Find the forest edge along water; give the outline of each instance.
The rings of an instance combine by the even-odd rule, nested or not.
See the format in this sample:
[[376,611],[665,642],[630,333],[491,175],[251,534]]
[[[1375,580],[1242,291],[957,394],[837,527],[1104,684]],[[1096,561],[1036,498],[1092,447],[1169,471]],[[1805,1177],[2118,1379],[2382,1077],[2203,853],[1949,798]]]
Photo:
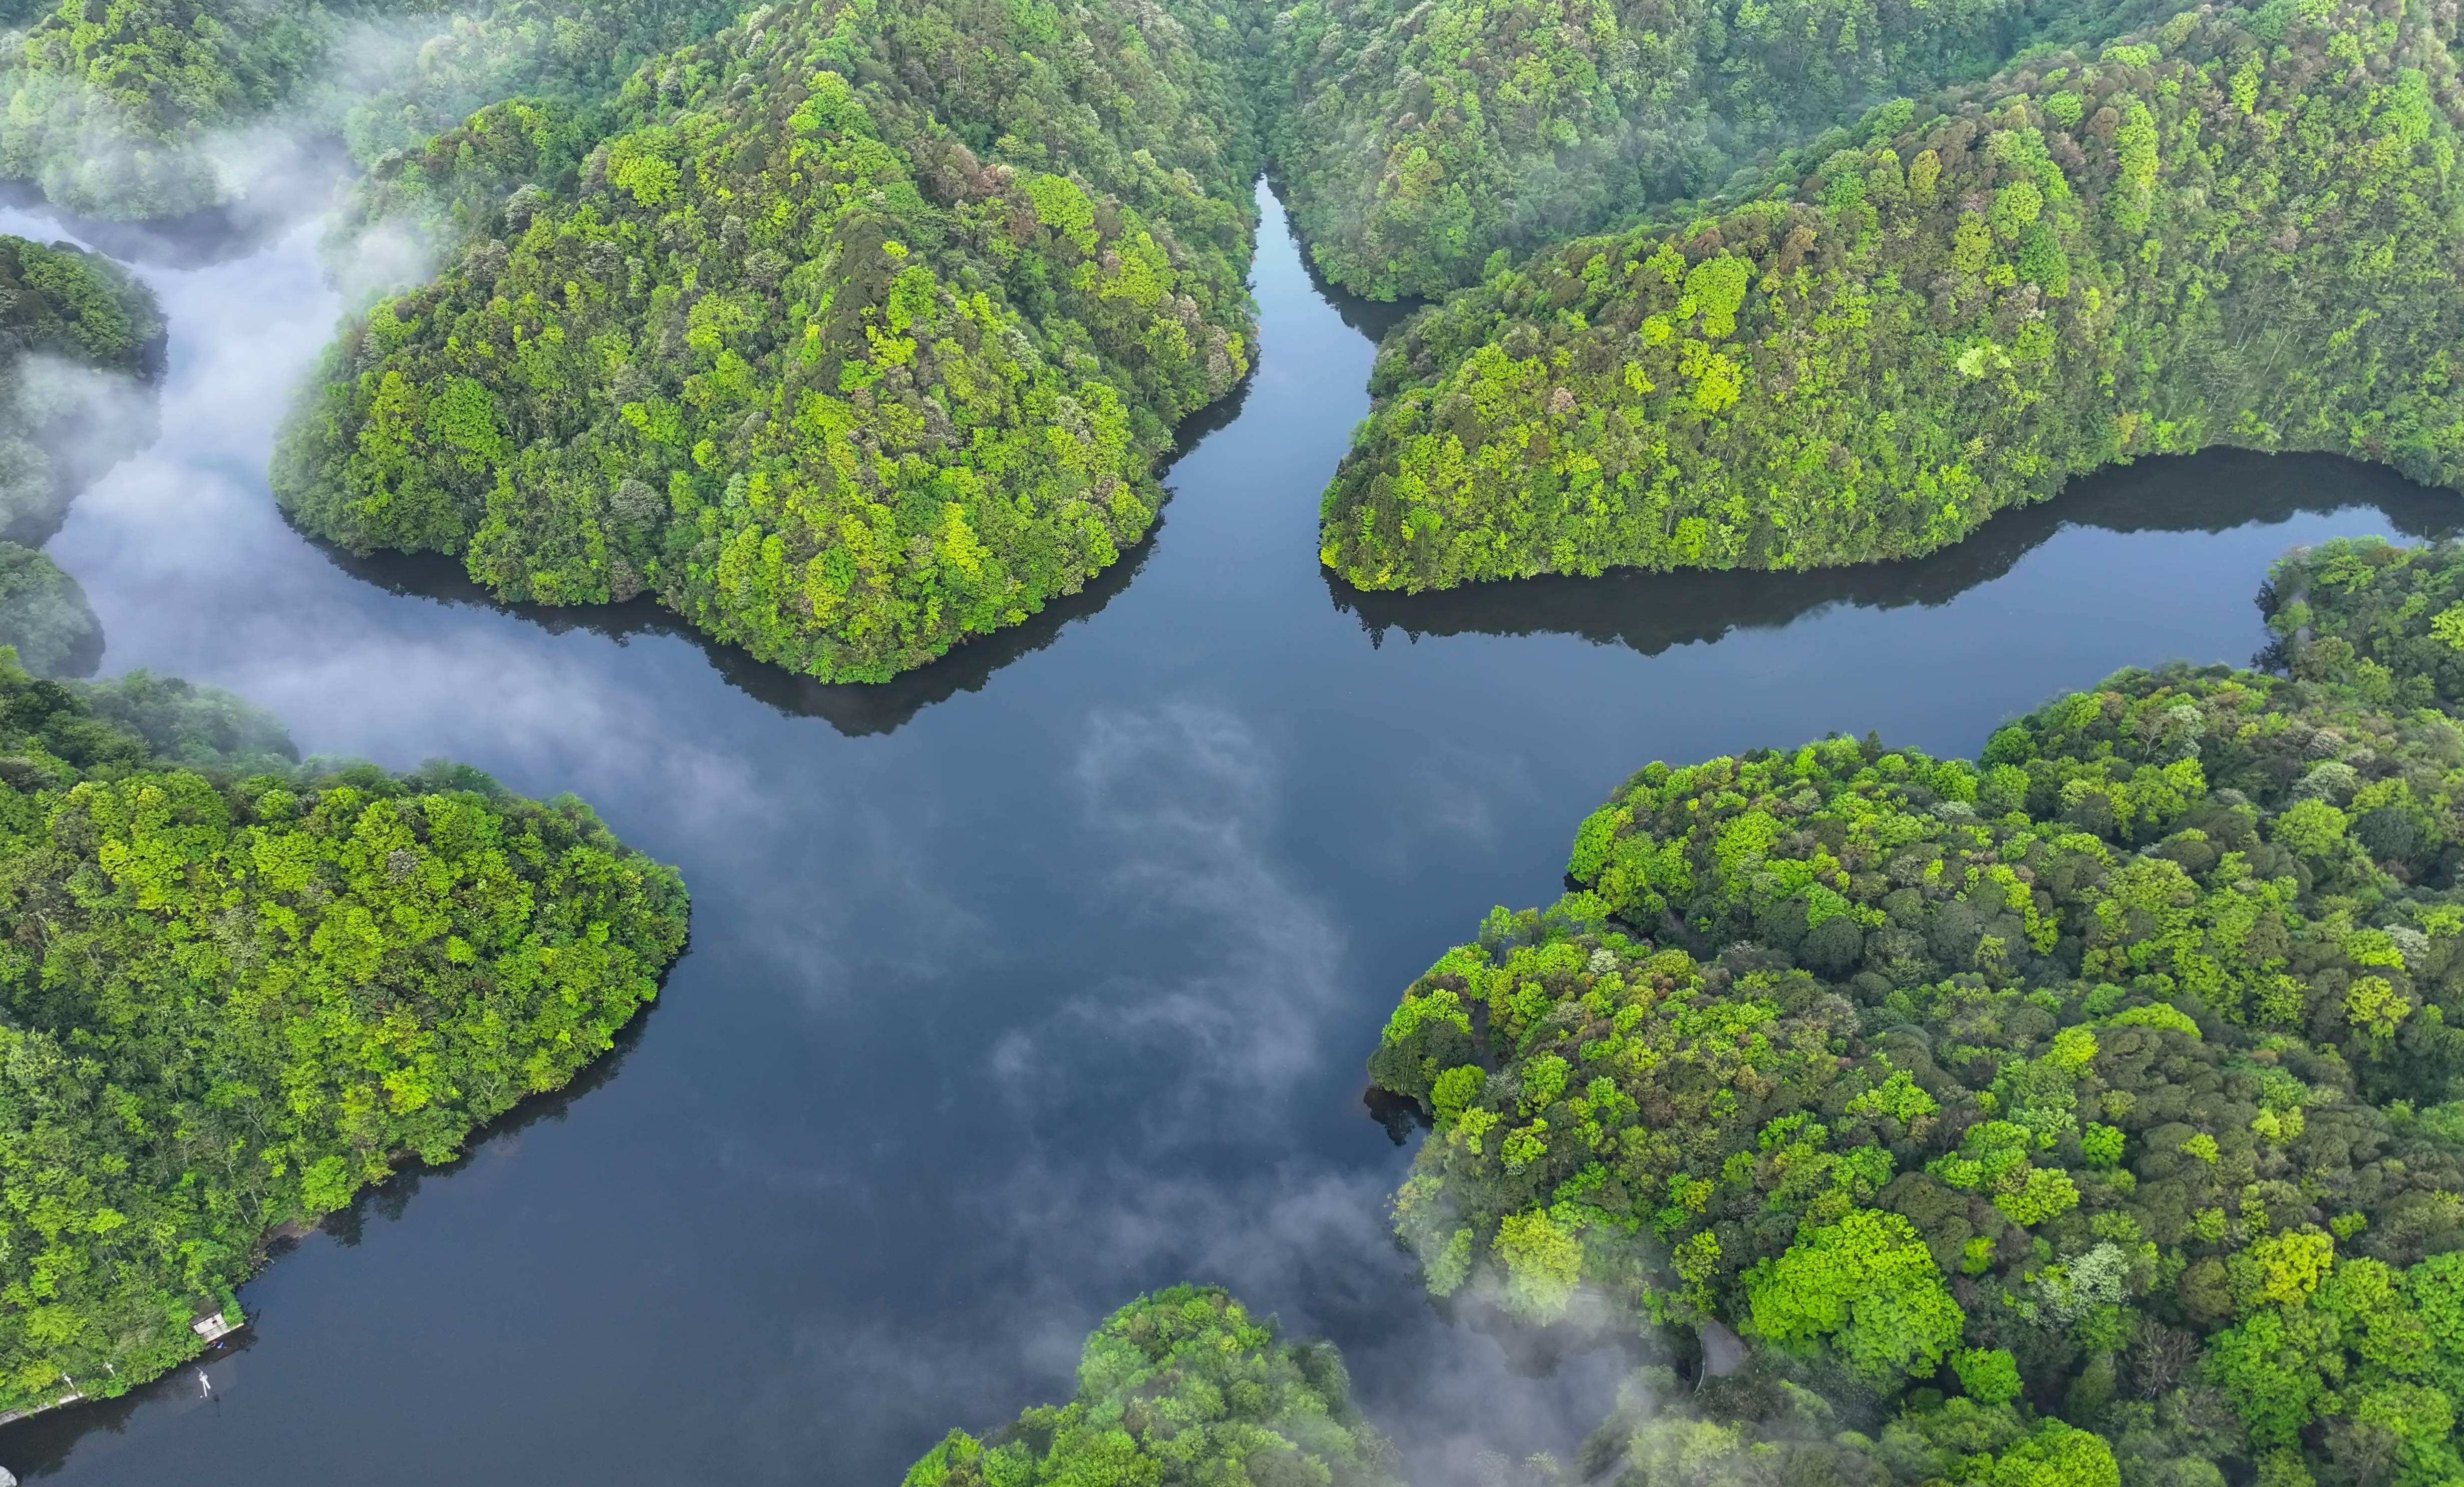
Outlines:
[[[1258,363],[1228,417],[1177,456],[1155,532],[1070,601],[878,689],[811,685],[680,632],[643,609],[507,609],[440,564],[335,556],[280,522],[260,475],[283,400],[340,314],[303,219],[209,258],[136,258],[171,326],[160,440],[89,488],[48,550],[91,595],[115,673],[136,666],[236,689],[285,720],[303,748],[407,768],[433,755],[468,760],[524,795],[582,794],[629,845],[680,868],[694,890],[693,940],[658,1001],[571,1085],[510,1113],[450,1168],[407,1170],[275,1258],[241,1296],[254,1327],[206,1372],[0,1429],[0,1466],[72,1482],[289,1480],[334,1468],[376,1483],[655,1475],[683,1481],[891,1481],[953,1422],[979,1429],[1067,1391],[1080,1338],[1130,1297],[1186,1279],[1222,1284],[1290,1331],[1339,1343],[1369,1418],[1407,1444],[1412,1481],[1474,1482],[1478,1453],[1565,1452],[1605,1413],[1622,1366],[1612,1351],[1528,1356],[1432,1308],[1387,1231],[1386,1205],[1410,1158],[1362,1108],[1362,1065],[1401,988],[1491,907],[1553,897],[1574,826],[1636,766],[1852,733],[1972,757],[1997,723],[2127,664],[2245,661],[2269,639],[2250,600],[2280,551],[2338,535],[2430,536],[2449,529],[2452,498],[2343,461],[2222,454],[2136,464],[1991,523],[1925,561],[1807,573],[1529,580],[1418,596],[1353,593],[1316,564],[1318,495],[1363,413],[1373,344],[1310,280],[1273,197],[1260,190]],[[62,230],[21,210],[0,225],[44,241]]]

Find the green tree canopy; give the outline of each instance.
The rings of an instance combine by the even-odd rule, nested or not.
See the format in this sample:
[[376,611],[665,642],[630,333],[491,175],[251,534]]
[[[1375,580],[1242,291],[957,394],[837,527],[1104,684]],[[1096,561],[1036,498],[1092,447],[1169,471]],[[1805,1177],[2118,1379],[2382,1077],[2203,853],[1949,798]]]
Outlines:
[[[2099,34],[2110,3],[2039,7],[2007,0],[1941,0],[1928,4],[1776,0],[1736,6],[1597,0],[1504,4],[1491,0],[1306,0],[1279,15],[1269,65],[1274,156],[1296,220],[1317,264],[1333,281],[1375,298],[1436,295],[1476,281],[1493,252],[1520,254],[1669,199],[1695,196],[1773,147],[1794,146],[1900,93],[1925,93],[1992,71],[2032,29],[2056,16]],[[1904,124],[1905,102],[1873,115],[1884,132]]]
[[1076,1396],[1067,1406],[1030,1408],[1015,1422],[982,1439],[955,1430],[907,1473],[905,1487],[1399,1487],[1395,1450],[1353,1408],[1344,1366],[1331,1344],[1287,1344],[1221,1289],[1183,1285],[1143,1297],[1118,1311],[1087,1340]]
[[201,768],[222,768],[243,776],[282,773],[300,762],[297,750],[282,722],[231,691],[140,669],[77,689],[96,715],[141,736],[157,763]]
[[[377,306],[335,345],[275,462],[275,494],[308,529],[351,547],[445,551],[499,597],[548,603],[605,602],[647,591],[708,633],[821,679],[881,680],[1072,593],[1146,534],[1162,496],[1154,475],[1180,419],[1228,392],[1248,369],[1249,147],[1240,110],[1218,106],[1229,84],[1167,11],[1107,4],[1069,10],[814,0],[649,64],[625,85],[619,128],[591,146],[569,191],[515,198],[431,286]],[[510,160],[570,145],[511,124]],[[422,188],[451,197],[451,172]]]
[[[454,7],[387,0],[66,0],[11,20],[26,26],[16,52],[0,61],[0,174],[37,181],[53,201],[81,213],[121,218],[171,216],[223,204],[252,188],[276,131],[339,139],[363,165],[421,145],[480,106],[519,94],[585,106],[602,100],[647,56],[715,32],[737,9],[712,0],[473,0]],[[232,149],[232,137],[253,135],[249,149]]]
[[1826,1339],[1861,1373],[1894,1385],[1904,1376],[1929,1377],[1962,1335],[1964,1321],[1926,1248],[1906,1218],[1897,1214],[1857,1210],[1818,1228],[1744,1279],[1754,1332],[1774,1345]]
[[2292,675],[2189,667],[2124,671],[2003,726],[1973,762],[1845,737],[1636,773],[1577,830],[1567,870],[1576,888],[1545,911],[1502,909],[1406,990],[1369,1066],[1379,1086],[1421,1102],[1435,1124],[1394,1204],[1395,1224],[1433,1291],[1524,1324],[1564,1319],[1582,1289],[1639,1320],[1643,1343],[1691,1354],[1661,1331],[1724,1320],[1759,1343],[1745,1370],[1617,1426],[1634,1485],[1775,1480],[2161,1483],[2215,1487],[2220,1460],[2270,1481],[2443,1483],[2456,1475],[2464,1302],[2464,730],[2422,665],[2451,556],[2344,543],[2288,558],[2272,589]]
[[1547,572],[1595,575],[1611,567],[1798,568],[1910,556],[1959,540],[1998,511],[2049,496],[2075,475],[2137,457],[2216,446],[2331,451],[2386,463],[2426,484],[2464,485],[2464,396],[2445,369],[2464,311],[2452,268],[2464,186],[2455,167],[2451,23],[2425,10],[2386,20],[2363,3],[2285,4],[2264,11],[2190,11],[2126,42],[2026,57],[1987,83],[1825,139],[1756,184],[1624,234],[1565,242],[1410,322],[1379,353],[1372,417],[1324,496],[1322,559],[1355,586],[1416,590]]
[[[0,235],[0,536],[19,544],[39,544],[56,528],[77,488],[155,436],[155,387],[165,345],[165,328],[152,294],[119,266],[65,243],[49,246]],[[46,627],[24,620],[5,643],[16,644],[27,663],[40,670],[55,665],[61,646],[39,632]],[[59,613],[82,609],[81,595]],[[19,584],[27,582],[21,558]]]
[[687,897],[674,872],[621,846],[579,799],[536,802],[507,794],[475,771],[439,763],[404,776],[366,766],[287,766],[288,739],[234,698],[139,676],[85,692],[30,676],[0,657],[0,1410],[44,1406],[67,1389],[114,1395],[197,1352],[193,1317],[236,1311],[232,1294],[284,1227],[316,1222],[407,1157],[449,1160],[480,1126],[528,1095],[557,1088],[607,1048],[684,944]]
[[[2381,707],[2451,709],[2464,702],[2464,545],[2450,541],[2410,549],[2373,539],[2338,539],[2289,554],[2277,564],[2259,600],[2276,639],[2265,660],[2299,677],[2339,684]],[[2404,838],[2400,823],[2382,818],[2370,822],[2351,822],[2375,850],[2409,857],[2424,843]]]
[[80,584],[42,552],[16,543],[0,541],[0,645],[9,647],[33,674],[52,677],[91,674],[100,664],[103,643],[99,623]]

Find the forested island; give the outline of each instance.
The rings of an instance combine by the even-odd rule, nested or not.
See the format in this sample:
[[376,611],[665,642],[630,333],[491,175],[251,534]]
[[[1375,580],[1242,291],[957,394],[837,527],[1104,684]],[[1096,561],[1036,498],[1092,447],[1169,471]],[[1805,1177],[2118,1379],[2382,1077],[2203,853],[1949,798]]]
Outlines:
[[[1161,497],[1155,474],[1180,419],[1229,392],[1249,369],[1252,144],[1231,78],[1164,9],[1133,4],[884,7],[825,1],[755,12],[735,29],[645,67],[625,84],[618,130],[591,144],[568,181],[512,194],[432,285],[377,305],[338,342],[275,462],[275,495],[305,528],[348,548],[448,552],[497,596],[547,603],[610,602],[647,592],[708,633],[821,680],[882,680],[1071,594],[1146,534]],[[484,118],[471,126],[501,149],[433,151],[396,190],[450,202],[466,157],[490,186],[580,152],[556,127],[507,135]]]
[[2036,57],[1933,110],[1899,100],[1815,142],[1751,200],[1684,221],[1556,247],[1410,323],[1380,351],[1374,415],[1325,497],[1324,560],[1361,588],[1421,589],[1545,572],[1596,574],[1611,566],[1797,568],[1911,556],[1961,538],[1998,510],[2053,495],[2070,476],[2140,456],[2222,446],[2329,451],[2386,463],[2429,485],[2464,484],[2464,395],[2447,368],[2459,321],[2453,22],[2439,12],[2279,1],[2256,12],[2200,9],[2124,42]]
[[450,1161],[486,1121],[573,1078],[653,995],[686,938],[687,897],[676,873],[620,844],[579,799],[523,799],[470,768],[434,762],[411,774],[299,758],[281,725],[230,694],[140,672],[97,686],[35,680],[0,651],[0,1411],[43,1408],[70,1395],[117,1395],[200,1351],[196,1319],[241,1320],[233,1293],[278,1236],[302,1232],[407,1160]]
[[[1636,773],[1576,833],[1566,895],[1546,911],[1498,911],[1406,992],[1370,1064],[1373,1079],[1435,1120],[1394,1213],[1432,1291],[1515,1323],[1627,1330],[1699,1379],[1689,1395],[1663,1366],[1651,1408],[1588,1446],[1583,1480],[1624,1458],[1627,1487],[1745,1481],[2222,1484],[2409,1483],[2464,1476],[2454,1426],[2464,1389],[2464,546],[2409,549],[2345,540],[2285,558],[2264,591],[2280,675],[2216,667],[2125,671],[2000,729],[1975,762],[1847,737]],[[1742,1333],[1750,1351],[1722,1367],[1694,1330]]]
[[956,1429],[908,1472],[904,1487],[1092,1487],[1098,1484],[1250,1484],[1254,1487],[1402,1487],[1394,1448],[1350,1403],[1348,1374],[1331,1344],[1289,1344],[1218,1287],[1178,1286],[1141,1298],[1114,1314],[1086,1340],[1076,1397],[1063,1407],[1034,1407],[983,1440]]

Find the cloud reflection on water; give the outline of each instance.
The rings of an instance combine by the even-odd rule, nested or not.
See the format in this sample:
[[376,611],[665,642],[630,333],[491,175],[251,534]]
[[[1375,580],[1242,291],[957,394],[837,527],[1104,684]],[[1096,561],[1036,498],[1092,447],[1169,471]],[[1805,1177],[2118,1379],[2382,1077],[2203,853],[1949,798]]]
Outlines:
[[[473,1163],[388,1188],[347,1233],[309,1238],[246,1290],[262,1330],[222,1406],[175,1413],[175,1391],[0,1432],[0,1464],[60,1463],[64,1481],[263,1482],[328,1470],[338,1442],[370,1483],[657,1475],[686,1481],[888,1481],[949,1424],[985,1426],[1066,1391],[1080,1338],[1137,1290],[1186,1278],[1224,1282],[1295,1329],[1334,1335],[1375,1416],[1423,1444],[1416,1481],[1463,1480],[1474,1448],[1567,1450],[1604,1408],[1617,1360],[1596,1353],[1540,1377],[1427,1305],[1386,1231],[1385,1203],[1409,1160],[1360,1109],[1361,1064],[1399,989],[1493,904],[1551,897],[1575,820],[1638,764],[1869,727],[1938,750],[1972,748],[2002,714],[2131,660],[2239,659],[2262,638],[2246,597],[2288,540],[2438,520],[2438,503],[2340,466],[2159,466],[1999,522],[1942,559],[1842,574],[1511,585],[1414,601],[1334,592],[1313,568],[1315,495],[1361,411],[1370,347],[1310,286],[1272,210],[1258,268],[1263,366],[1232,417],[1176,466],[1157,536],[1077,600],[886,689],[818,689],[687,636],[650,608],[556,612],[494,605],[441,560],[348,559],[307,543],[274,512],[261,471],[284,403],[340,313],[307,224],[232,254],[153,263],[173,336],[160,442],[88,492],[52,548],[101,611],[113,671],[142,665],[235,688],[286,717],[303,747],[405,766],[437,754],[468,759],[528,793],[579,792],[639,846],[683,865],[696,900],[693,950],[621,1062],[537,1124],[507,1126]],[[54,236],[20,211],[0,228]]]

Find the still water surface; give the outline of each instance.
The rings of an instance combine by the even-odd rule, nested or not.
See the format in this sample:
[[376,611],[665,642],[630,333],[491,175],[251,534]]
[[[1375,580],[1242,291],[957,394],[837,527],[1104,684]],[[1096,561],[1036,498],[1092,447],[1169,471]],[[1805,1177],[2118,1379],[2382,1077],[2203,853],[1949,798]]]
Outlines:
[[[261,476],[279,408],[338,315],[307,226],[206,265],[138,253],[172,325],[161,443],[86,492],[51,552],[86,585],[108,633],[107,671],[142,666],[235,688],[285,716],[303,748],[404,766],[439,754],[472,761],[526,794],[582,793],[629,842],[681,866],[695,897],[693,941],[655,1011],[571,1091],[519,1112],[451,1170],[407,1175],[276,1259],[242,1295],[258,1327],[242,1352],[134,1396],[0,1430],[0,1466],[70,1483],[889,1483],[949,1425],[991,1426],[1027,1403],[1064,1398],[1083,1333],[1140,1289],[1201,1279],[1344,1345],[1363,1403],[1410,1444],[1416,1482],[1463,1481],[1474,1451],[1566,1450],[1606,1407],[1617,1369],[1598,1356],[1539,1373],[1427,1307],[1381,1224],[1409,1156],[1362,1107],[1363,1061],[1399,988],[1494,905],[1548,901],[1579,817],[1636,766],[1867,729],[1938,752],[1973,752],[1999,719],[2129,663],[2244,660],[2265,640],[2250,597],[2284,547],[2342,533],[2427,534],[2450,519],[2453,500],[2336,461],[2223,457],[2141,466],[2000,522],[1941,559],[1838,574],[1549,581],[1413,600],[1343,591],[1315,563],[1316,497],[1363,410],[1374,319],[1313,288],[1272,200],[1261,195],[1261,361],[1253,383],[1174,470],[1160,532],[1084,597],[889,688],[818,688],[697,643],[643,607],[578,617],[493,606],[441,564],[349,561],[304,541],[275,515]],[[57,225],[16,210],[0,229],[50,238]]]

